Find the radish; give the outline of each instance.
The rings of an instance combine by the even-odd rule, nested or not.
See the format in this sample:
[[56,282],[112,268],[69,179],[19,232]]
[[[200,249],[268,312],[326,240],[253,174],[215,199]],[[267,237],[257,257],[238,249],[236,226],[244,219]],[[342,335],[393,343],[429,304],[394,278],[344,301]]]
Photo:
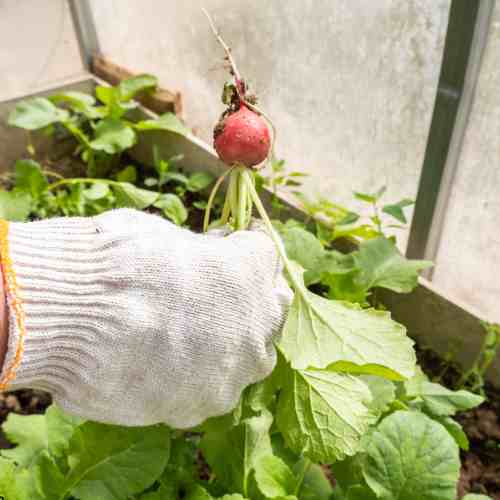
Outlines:
[[255,176],[253,171],[263,166],[268,158],[273,155],[273,148],[276,131],[270,119],[256,105],[256,96],[247,93],[247,86],[237,68],[230,49],[221,36],[207,11],[202,9],[208,20],[215,36],[225,51],[225,58],[228,63],[233,82],[224,84],[222,100],[227,107],[214,129],[214,146],[221,160],[231,168],[218,179],[209,197],[204,219],[204,231],[208,229],[211,210],[216,194],[224,179],[229,175],[229,181],[221,217],[215,224],[220,225],[230,224],[235,230],[243,230],[249,227],[254,204],[259,212],[263,209],[255,189]]
[[214,146],[221,160],[225,163],[229,165],[241,164],[247,167],[253,167],[264,162],[268,157],[271,145],[269,129],[264,119],[258,114],[250,109],[244,104],[240,104],[239,110],[234,111],[230,111],[222,117],[220,121],[214,129]]

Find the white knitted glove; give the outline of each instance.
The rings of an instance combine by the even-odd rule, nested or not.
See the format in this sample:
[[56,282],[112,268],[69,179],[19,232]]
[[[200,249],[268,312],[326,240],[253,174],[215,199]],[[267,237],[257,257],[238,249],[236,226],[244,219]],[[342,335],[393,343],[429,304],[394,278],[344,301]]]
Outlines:
[[[125,425],[145,425],[162,422],[176,428],[191,428],[209,417],[228,413],[237,403],[243,388],[267,376],[276,364],[273,340],[282,328],[291,293],[282,276],[282,269],[272,241],[263,231],[239,231],[228,236],[195,234],[155,216],[128,209],[120,209],[92,218],[62,218],[29,223],[10,223],[8,237],[9,251],[25,318],[24,354],[10,389],[30,387],[50,391],[63,410],[92,420]],[[19,310],[11,299],[9,345],[2,376],[12,363],[20,341]]]

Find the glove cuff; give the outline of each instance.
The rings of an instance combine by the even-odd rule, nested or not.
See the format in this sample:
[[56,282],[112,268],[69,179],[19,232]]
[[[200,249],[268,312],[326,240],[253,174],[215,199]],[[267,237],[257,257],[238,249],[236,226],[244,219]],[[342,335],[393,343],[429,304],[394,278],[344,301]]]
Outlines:
[[9,223],[0,219],[0,249],[3,277],[5,282],[9,317],[9,331],[8,348],[0,379],[0,390],[28,387],[45,390],[65,399],[67,390],[83,383],[89,370],[95,369],[96,359],[92,354],[92,348],[99,333],[99,326],[95,311],[106,305],[100,300],[104,296],[101,278],[106,269],[105,248],[97,249],[95,244],[97,228],[92,218],[62,218],[30,223]]

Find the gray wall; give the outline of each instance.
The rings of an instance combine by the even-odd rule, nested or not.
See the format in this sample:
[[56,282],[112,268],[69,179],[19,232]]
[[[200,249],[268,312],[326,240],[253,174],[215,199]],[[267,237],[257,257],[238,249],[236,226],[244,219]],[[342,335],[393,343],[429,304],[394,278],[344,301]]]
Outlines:
[[0,100],[5,100],[33,92],[50,84],[73,79],[83,72],[83,68],[67,1],[63,0],[0,0]]
[[500,3],[496,2],[487,48],[485,52],[472,111],[468,125],[457,172],[454,180],[437,257],[433,281],[468,304],[474,305],[481,314],[493,321],[500,322],[500,140]]
[[91,0],[104,53],[125,66],[156,73],[167,87],[179,89],[184,93],[187,120],[205,140],[210,141],[212,128],[223,108],[219,98],[223,82],[229,76],[222,68],[223,53],[217,44],[200,9],[203,4],[211,13],[231,47],[242,71],[259,94],[262,106],[274,120],[279,132],[277,151],[295,169],[304,170],[312,174],[306,185],[309,193],[320,193],[338,201],[352,204],[352,190],[372,190],[386,183],[389,187],[388,198],[415,196],[438,79],[450,0],[297,0],[289,1],[217,0],[173,2],[152,0],[120,2]]

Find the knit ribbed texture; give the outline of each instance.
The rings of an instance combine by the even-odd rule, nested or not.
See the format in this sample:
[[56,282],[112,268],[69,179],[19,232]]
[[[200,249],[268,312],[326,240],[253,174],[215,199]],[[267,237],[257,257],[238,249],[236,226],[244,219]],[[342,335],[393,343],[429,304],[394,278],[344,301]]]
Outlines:
[[[224,414],[235,406],[244,387],[267,376],[275,365],[275,352],[272,341],[281,330],[291,294],[282,276],[278,258],[272,242],[262,231],[238,232],[227,237],[193,234],[158,217],[123,208],[94,218],[65,218],[22,224],[11,224],[9,234],[10,255],[16,274],[26,319],[25,351],[11,388],[31,387],[48,390],[63,409],[88,419],[124,425],[145,425],[162,422],[177,428],[193,427],[209,417]],[[11,307],[9,343],[5,366],[9,365],[17,345],[19,334]]]

